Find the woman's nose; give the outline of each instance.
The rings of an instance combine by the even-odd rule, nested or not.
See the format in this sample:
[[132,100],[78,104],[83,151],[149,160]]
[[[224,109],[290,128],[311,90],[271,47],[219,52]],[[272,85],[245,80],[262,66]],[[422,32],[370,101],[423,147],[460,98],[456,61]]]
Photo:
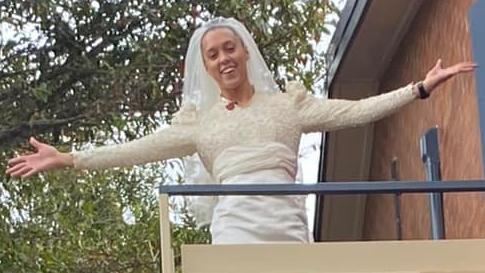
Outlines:
[[223,53],[220,55],[220,59],[219,60],[221,64],[226,64],[230,59],[229,55],[227,53]]

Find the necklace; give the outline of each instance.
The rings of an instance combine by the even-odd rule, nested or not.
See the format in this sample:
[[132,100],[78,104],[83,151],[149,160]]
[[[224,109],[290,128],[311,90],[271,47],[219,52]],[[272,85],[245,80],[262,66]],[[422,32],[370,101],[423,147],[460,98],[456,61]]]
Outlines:
[[[229,99],[223,96],[221,92],[220,96],[221,100],[226,104],[225,107],[228,111],[231,111],[235,109],[235,107],[239,105],[238,101],[232,100]],[[250,100],[252,100],[254,95],[255,95],[255,90],[253,85],[252,87],[252,94]]]

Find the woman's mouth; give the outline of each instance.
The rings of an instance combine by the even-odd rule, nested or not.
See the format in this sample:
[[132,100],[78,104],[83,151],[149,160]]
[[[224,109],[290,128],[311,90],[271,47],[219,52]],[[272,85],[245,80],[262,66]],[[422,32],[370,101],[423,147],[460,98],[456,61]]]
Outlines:
[[227,67],[223,69],[222,69],[220,73],[223,75],[227,75],[230,74],[235,71],[235,67]]

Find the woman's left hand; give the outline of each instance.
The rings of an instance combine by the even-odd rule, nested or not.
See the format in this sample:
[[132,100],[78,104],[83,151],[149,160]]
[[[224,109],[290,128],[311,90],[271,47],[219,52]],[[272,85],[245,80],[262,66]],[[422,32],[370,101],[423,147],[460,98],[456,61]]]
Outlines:
[[452,66],[445,68],[442,67],[442,60],[438,58],[436,65],[427,73],[425,78],[423,84],[427,92],[432,93],[438,86],[454,76],[461,73],[465,73],[474,71],[478,64],[471,62],[464,62],[458,63]]

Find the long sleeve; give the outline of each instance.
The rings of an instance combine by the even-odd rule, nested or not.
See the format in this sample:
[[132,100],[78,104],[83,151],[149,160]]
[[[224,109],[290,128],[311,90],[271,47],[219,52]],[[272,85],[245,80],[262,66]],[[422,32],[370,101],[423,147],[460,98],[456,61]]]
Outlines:
[[195,136],[196,124],[196,116],[195,109],[191,107],[186,107],[178,112],[175,118],[172,126],[158,131],[151,134],[123,144],[111,145],[96,148],[92,150],[84,151],[72,152],[75,169],[100,169],[114,167],[123,167],[130,166],[190,155],[196,152]]
[[287,89],[290,96],[293,97],[297,112],[302,123],[302,128],[303,132],[330,131],[344,128],[353,127],[378,120],[393,113],[405,105],[415,100],[417,97],[413,90],[413,85],[410,84],[399,89],[375,96],[359,100],[325,99],[320,99],[308,94],[303,86],[293,82],[288,85]]

